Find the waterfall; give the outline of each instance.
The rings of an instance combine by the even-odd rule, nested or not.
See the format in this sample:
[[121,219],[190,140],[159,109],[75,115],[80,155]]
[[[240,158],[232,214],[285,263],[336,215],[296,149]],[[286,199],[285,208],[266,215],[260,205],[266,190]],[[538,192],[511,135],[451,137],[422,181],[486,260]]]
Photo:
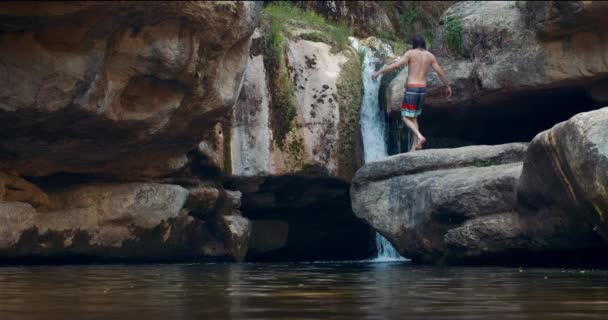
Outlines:
[[[375,56],[373,51],[359,43],[356,38],[349,38],[353,47],[359,52],[365,52],[362,68],[363,95],[361,109],[361,120],[360,118],[365,163],[378,160],[388,156],[387,147],[387,130],[384,112],[380,110],[378,97],[381,80],[381,75],[377,80],[372,80],[371,76],[374,71],[376,66],[380,63],[380,59]],[[394,248],[387,239],[383,237],[380,233],[376,232],[375,236],[376,256],[371,260],[376,261],[392,261],[405,260]]]

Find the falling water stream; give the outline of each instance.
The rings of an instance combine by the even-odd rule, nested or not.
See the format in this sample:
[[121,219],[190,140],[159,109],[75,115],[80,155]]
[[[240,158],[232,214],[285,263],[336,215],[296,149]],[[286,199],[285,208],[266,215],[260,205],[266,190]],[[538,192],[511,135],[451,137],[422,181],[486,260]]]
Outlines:
[[[364,154],[364,163],[376,161],[388,156],[387,145],[387,133],[386,120],[384,114],[379,107],[379,101],[378,97],[381,79],[372,80],[371,76],[380,62],[379,58],[375,56],[373,51],[362,45],[354,38],[350,38],[351,44],[356,50],[365,52],[362,71],[363,95],[361,109],[361,126]],[[372,259],[379,262],[386,261],[394,261],[405,260],[394,248],[387,239],[383,237],[380,233],[376,232],[375,236],[376,256]]]

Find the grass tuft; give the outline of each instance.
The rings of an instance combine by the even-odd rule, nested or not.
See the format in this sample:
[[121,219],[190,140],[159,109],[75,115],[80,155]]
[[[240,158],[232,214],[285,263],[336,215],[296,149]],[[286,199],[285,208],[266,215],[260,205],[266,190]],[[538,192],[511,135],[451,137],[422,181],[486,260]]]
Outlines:
[[271,16],[271,24],[284,28],[284,26],[289,24],[300,27],[318,29],[320,34],[314,35],[307,33],[301,36],[302,39],[313,41],[321,41],[331,44],[333,49],[336,51],[344,50],[348,44],[348,38],[351,33],[349,27],[343,24],[336,24],[330,23],[322,16],[313,11],[301,9],[288,2],[279,1],[271,3],[263,9],[264,11]]

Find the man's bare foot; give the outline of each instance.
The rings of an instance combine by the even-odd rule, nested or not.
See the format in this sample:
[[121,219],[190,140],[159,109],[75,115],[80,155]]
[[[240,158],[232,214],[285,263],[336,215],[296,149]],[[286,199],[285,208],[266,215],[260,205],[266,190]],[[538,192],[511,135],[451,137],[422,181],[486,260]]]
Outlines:
[[425,137],[421,136],[418,139],[418,143],[416,145],[416,150],[420,150],[422,147],[422,146],[426,141]]

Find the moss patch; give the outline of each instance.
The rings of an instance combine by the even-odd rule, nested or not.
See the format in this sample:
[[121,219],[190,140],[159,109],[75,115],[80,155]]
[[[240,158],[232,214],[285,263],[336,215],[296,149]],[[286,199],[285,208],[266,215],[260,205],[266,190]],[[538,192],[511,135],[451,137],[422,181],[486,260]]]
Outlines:
[[359,55],[350,50],[344,52],[350,60],[343,64],[338,79],[336,86],[340,116],[338,127],[337,155],[338,165],[337,175],[343,179],[351,180],[358,166],[357,142],[360,130],[360,111],[362,95],[361,64],[359,60]]
[[463,41],[463,29],[461,19],[454,17],[446,19],[444,27],[445,35],[444,33],[445,40],[449,49],[456,54],[463,55],[464,50]]
[[497,165],[496,161],[492,159],[478,159],[474,161],[473,164],[476,167],[487,167]]
[[286,137],[285,142],[286,162],[287,169],[291,172],[295,172],[299,171],[303,169],[305,165],[305,155],[304,140],[301,132],[301,128],[297,127],[293,127],[291,131],[289,131]]
[[264,64],[268,75],[269,89],[271,98],[270,109],[270,123],[274,138],[279,148],[283,149],[286,135],[291,129],[292,123],[296,114],[296,109],[294,103],[294,92],[293,85],[289,76],[285,59],[285,39],[281,32],[280,24],[271,16],[270,26],[265,33],[264,42]]

